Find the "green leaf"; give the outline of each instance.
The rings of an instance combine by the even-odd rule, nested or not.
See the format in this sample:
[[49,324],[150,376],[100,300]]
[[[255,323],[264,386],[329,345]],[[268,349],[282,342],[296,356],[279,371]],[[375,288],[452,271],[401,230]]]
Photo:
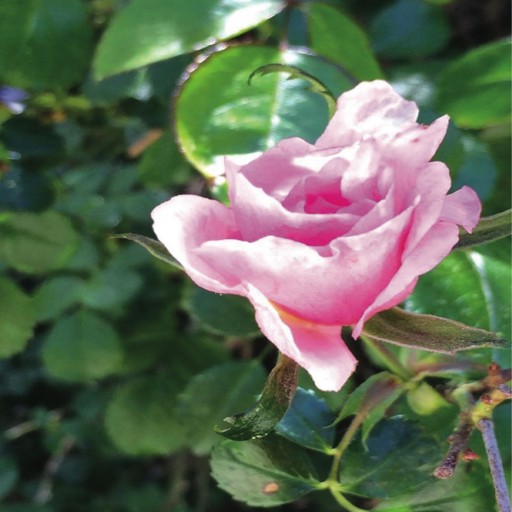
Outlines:
[[339,478],[342,485],[342,491],[373,498],[386,498],[407,495],[418,489],[432,484],[435,480],[432,473],[444,448],[437,445],[434,438],[425,434],[412,422],[405,420],[401,417],[396,417],[391,419],[382,421],[373,429],[366,442],[366,447],[357,439],[352,442],[343,456]]
[[465,324],[444,318],[431,315],[423,315],[407,312],[399,308],[394,308],[378,314],[366,322],[362,335],[370,339],[423,350],[452,354],[458,351],[485,347],[504,348],[508,346],[507,342],[501,339],[494,333],[465,325]]
[[[303,80],[287,80],[287,74],[275,73],[262,76],[248,85],[248,77],[257,69],[269,64],[293,65],[319,80],[336,96],[354,84],[336,67],[311,54],[293,50],[281,51],[274,48],[259,46],[236,46],[214,53],[190,70],[176,99],[176,131],[179,143],[186,157],[208,178],[223,172],[224,156],[249,156],[273,146],[280,140],[287,137],[301,137],[313,143],[322,132],[329,121],[328,109],[321,97],[305,89]],[[205,94],[204,83],[208,83],[208,94]]]
[[173,135],[170,130],[163,133],[162,136],[145,150],[139,163],[138,169],[141,182],[148,187],[155,187],[167,189],[174,186],[186,184],[191,178],[191,169],[188,163],[184,160],[183,156],[179,151]]
[[261,396],[256,405],[248,412],[226,417],[223,426],[216,426],[215,431],[230,439],[240,441],[263,437],[272,432],[289,408],[297,388],[298,372],[298,366],[296,362],[279,352],[278,362],[269,375]]
[[487,243],[492,242],[511,235],[512,233],[512,210],[508,210],[492,216],[482,218],[471,234],[462,231],[459,238],[459,241],[455,247],[455,249],[464,249]]
[[260,334],[259,328],[255,321],[253,308],[247,299],[238,296],[230,295],[221,295],[210,292],[191,284],[185,288],[185,293],[183,299],[183,307],[193,318],[197,320],[201,327],[218,334],[240,337],[250,338]]
[[225,441],[213,449],[211,461],[212,475],[221,487],[236,499],[252,506],[268,507],[291,502],[312,491],[317,487],[316,472],[306,452],[290,442],[277,436],[270,436],[264,439],[254,440],[245,442]]
[[329,452],[334,441],[335,432],[331,425],[334,420],[334,416],[325,401],[315,395],[314,391],[298,388],[289,409],[283,418],[277,425],[275,429],[276,433],[301,446],[325,453]]
[[0,358],[8,357],[24,349],[27,343],[32,336],[35,323],[33,302],[31,298],[24,293],[14,282],[7,278],[0,276],[0,302],[2,305],[0,308]]
[[359,80],[371,80],[384,77],[372,51],[366,34],[355,22],[339,10],[326,4],[315,2],[306,5],[307,9],[307,18],[312,50],[340,65]]
[[430,56],[437,53],[444,48],[450,39],[451,31],[444,11],[438,7],[418,0],[398,0],[378,13],[370,25],[370,38],[374,49],[378,55],[393,59],[406,59]]
[[81,290],[86,282],[81,278],[76,276],[61,275],[45,280],[36,290],[33,297],[37,321],[42,322],[56,319],[65,311],[78,303]]
[[489,509],[489,504],[495,501],[493,489],[489,479],[482,476],[489,470],[479,465],[468,469],[462,468],[458,469],[452,478],[444,480],[429,481],[429,485],[416,491],[404,493],[405,496],[382,501],[373,511],[378,512],[481,512]]
[[511,84],[511,64],[510,60],[511,40],[503,40],[488,44],[472,50],[462,57],[449,65],[439,79],[437,94],[437,104],[440,111],[448,113],[460,127],[476,129],[510,122],[511,104],[510,90]]
[[371,376],[367,379],[357,388],[350,394],[336,420],[337,423],[350,416],[354,415],[363,414],[364,418],[362,424],[362,440],[365,444],[372,430],[379,421],[384,418],[387,410],[405,391],[401,381],[398,377],[387,372],[382,372]]
[[89,311],[84,310],[59,319],[50,331],[43,347],[43,359],[46,369],[51,375],[60,379],[79,382],[102,378],[115,373],[119,371],[122,365],[123,357],[123,350],[117,333],[110,324],[100,317]]
[[[511,272],[510,265],[493,257],[471,251],[457,251],[452,253],[430,272],[421,277],[413,293],[406,302],[406,309],[418,313],[428,313],[453,319],[479,328],[503,333],[504,337],[510,339],[511,300],[510,291]],[[482,248],[493,248],[492,244]]]
[[117,389],[107,408],[105,419],[105,427],[110,437],[117,447],[125,453],[132,455],[165,455],[177,450],[183,446],[186,440],[183,425],[184,418],[180,418],[175,412],[175,408],[179,387],[170,374],[166,373],[154,376],[143,377],[130,381]]
[[81,80],[87,68],[92,48],[92,29],[88,23],[86,5],[79,0],[13,0],[0,2],[0,75],[3,81],[15,86],[39,88],[58,87],[67,87]]
[[232,361],[209,369],[193,377],[187,385],[184,391],[180,394],[176,410],[179,417],[185,418],[186,442],[195,454],[207,454],[215,444],[223,438],[214,432],[214,426],[234,410],[244,410],[254,403],[255,398],[261,391],[265,382],[266,374],[260,364],[255,361]]
[[140,275],[136,272],[130,269],[112,265],[108,265],[107,267],[94,273],[91,279],[83,285],[80,291],[80,301],[88,307],[100,310],[105,310],[114,309],[124,304],[135,297],[143,285],[143,281]]
[[58,212],[48,211],[40,214],[26,213],[8,213],[0,214],[0,258],[8,265],[21,272],[32,274],[39,274],[62,268],[67,262],[78,246],[79,239],[69,220]]
[[169,264],[178,269],[183,270],[183,268],[179,262],[170,254],[162,243],[156,240],[140,235],[128,233],[115,235],[110,238],[117,238],[130,240],[136,242],[147,250],[151,254],[157,258]]
[[121,11],[109,26],[99,45],[94,65],[96,74],[99,78],[136,68],[182,54],[198,50],[239,34],[274,16],[284,8],[285,4],[280,0],[263,0],[256,2],[249,0],[192,0],[188,2],[177,0],[134,0]]

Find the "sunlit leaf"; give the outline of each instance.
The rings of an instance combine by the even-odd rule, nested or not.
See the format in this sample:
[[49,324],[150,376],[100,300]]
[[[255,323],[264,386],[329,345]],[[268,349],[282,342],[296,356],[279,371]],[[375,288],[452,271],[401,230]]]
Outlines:
[[[329,119],[328,110],[322,98],[308,90],[305,82],[299,79],[289,80],[287,73],[274,73],[259,77],[248,84],[248,77],[257,69],[270,64],[281,64],[295,66],[321,81],[335,96],[352,87],[352,83],[337,67],[303,51],[290,50],[282,51],[275,48],[259,46],[236,46],[213,53],[189,71],[179,92],[176,103],[176,126],[178,141],[186,157],[206,176],[212,177],[224,172],[224,157],[229,156],[240,161],[267,149],[286,137],[301,137],[313,143],[322,132]],[[208,83],[208,94],[204,93],[204,83]]]
[[85,4],[78,0],[19,0],[0,2],[0,77],[12,85],[40,88],[51,87],[66,87],[80,80],[86,71],[92,48],[92,30],[87,21],[87,13]]
[[472,50],[448,66],[440,78],[437,97],[439,110],[448,113],[459,126],[467,128],[480,128],[509,122],[511,113],[511,98],[510,94],[511,80],[511,64],[510,59],[511,43],[509,39],[488,44]]
[[241,33],[272,17],[285,7],[281,0],[266,0],[255,2],[248,0],[192,0],[188,2],[177,0],[134,0],[120,12],[109,26],[99,46],[95,62],[96,73],[99,78],[136,68],[182,54],[195,51]]

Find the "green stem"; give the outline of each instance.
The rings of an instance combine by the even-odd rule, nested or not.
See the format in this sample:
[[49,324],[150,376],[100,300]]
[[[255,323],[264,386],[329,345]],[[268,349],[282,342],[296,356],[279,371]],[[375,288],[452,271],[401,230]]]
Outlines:
[[338,504],[345,508],[346,511],[351,512],[369,512],[364,509],[358,507],[353,504],[336,488],[330,487],[331,494]]

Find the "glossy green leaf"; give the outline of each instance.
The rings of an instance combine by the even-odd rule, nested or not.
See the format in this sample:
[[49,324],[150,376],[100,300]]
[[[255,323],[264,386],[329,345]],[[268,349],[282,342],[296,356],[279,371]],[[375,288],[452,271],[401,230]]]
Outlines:
[[232,412],[246,409],[253,405],[256,397],[261,391],[265,382],[266,374],[260,364],[255,361],[233,361],[209,369],[193,377],[179,397],[177,407],[177,414],[182,418],[186,418],[186,442],[195,454],[204,454],[209,452],[214,445],[223,438],[214,432],[214,426]]
[[439,110],[448,113],[459,126],[466,128],[481,128],[509,122],[511,113],[511,99],[510,95],[511,79],[511,64],[510,60],[511,40],[503,40],[488,44],[472,50],[462,57],[449,65],[440,77],[437,97]]
[[[274,48],[259,46],[240,46],[229,48],[212,54],[189,72],[178,95],[175,112],[178,141],[186,157],[204,174],[211,177],[223,172],[224,156],[247,158],[252,154],[268,149],[284,138],[299,136],[313,143],[323,131],[329,119],[327,106],[320,96],[308,91],[303,80],[288,80],[289,73],[274,73],[259,77],[248,84],[248,78],[256,69],[269,64],[293,65],[320,80],[336,96],[353,85],[338,68],[310,54],[293,50],[281,51]],[[208,94],[204,93],[204,83],[208,83]]]
[[379,12],[370,25],[370,38],[374,49],[379,56],[395,59],[403,59],[423,57],[435,54],[444,48],[450,39],[451,31],[444,11],[438,7],[422,1],[412,0],[398,0]]
[[371,80],[384,77],[372,51],[366,34],[357,24],[341,11],[326,4],[315,2],[306,4],[307,12],[307,20],[312,50],[340,65],[357,79],[362,80]]
[[134,0],[120,12],[108,28],[100,43],[95,62],[95,70],[99,78],[136,68],[182,54],[198,50],[237,35],[272,17],[284,8],[284,3],[280,0],[264,0],[256,2],[249,0],[192,0],[188,2],[177,0]]
[[33,303],[32,299],[16,284],[8,278],[0,276],[0,302],[2,305],[0,308],[0,357],[8,357],[24,349],[27,343],[32,336],[35,323],[35,319]]
[[47,211],[41,214],[25,213],[8,213],[0,214],[0,259],[10,266],[21,272],[32,274],[39,274],[62,268],[67,262],[77,247],[79,239],[70,221],[58,212],[52,211]]
[[388,408],[403,394],[405,390],[402,386],[402,382],[398,377],[387,372],[381,372],[368,378],[357,388],[350,394],[336,420],[338,422],[350,416],[355,415],[362,414],[364,417],[362,424],[362,439],[364,443],[375,426],[385,415]]
[[92,27],[88,24],[86,6],[79,0],[25,0],[11,1],[0,2],[0,77],[9,84],[24,87],[44,88],[49,87],[67,87],[79,81],[85,73],[92,49]]
[[172,257],[163,244],[156,240],[140,235],[128,233],[123,234],[113,235],[112,238],[117,238],[130,240],[136,242],[147,250],[151,254],[157,258],[181,270],[183,269],[180,263]]
[[457,249],[463,249],[472,247],[495,241],[508,236],[512,235],[512,210],[507,210],[507,211],[491,216],[481,218],[478,224],[471,234],[464,232],[462,232],[459,238],[459,241],[455,247]]
[[215,431],[230,439],[240,441],[264,437],[271,433],[284,416],[290,406],[297,388],[298,372],[298,366],[296,362],[279,352],[279,357],[276,365],[268,376],[260,398],[255,406],[249,411],[224,418],[222,425],[216,426]]
[[53,326],[46,339],[43,349],[43,359],[46,369],[52,376],[65,380],[78,382],[102,378],[119,371],[122,365],[123,355],[123,350],[118,334],[109,323],[93,313],[86,310],[82,310],[71,315],[60,318]]
[[510,339],[511,298],[510,293],[511,272],[510,265],[490,256],[471,251],[466,252],[458,251],[451,254],[434,269],[427,274],[421,277],[413,293],[406,302],[406,309],[419,313],[427,313],[450,318],[479,328],[502,333],[504,338]]
[[55,319],[68,309],[78,303],[81,291],[85,283],[83,279],[76,276],[60,275],[46,280],[38,287],[33,296],[36,316],[38,321],[46,321]]
[[219,486],[233,496],[233,498],[253,506],[268,507],[290,502],[314,490],[318,483],[316,479],[316,471],[306,452],[289,441],[277,436],[270,436],[264,439],[254,440],[244,442],[230,441],[225,441],[213,449],[211,461],[212,474]]
[[230,336],[241,337],[253,337],[261,332],[255,320],[254,309],[247,299],[233,295],[221,295],[210,292],[191,284],[185,290],[183,301],[183,305],[185,309],[193,318],[197,320],[202,327],[212,332]]
[[407,347],[451,354],[463,350],[488,347],[495,348],[506,348],[509,344],[496,334],[491,332],[469,326],[446,318],[429,315],[421,315],[405,311],[399,308],[394,308],[377,314],[366,323],[363,330],[363,336],[370,339]]
[[322,452],[329,452],[333,444],[335,432],[332,426],[335,417],[325,402],[325,401],[315,395],[314,391],[298,388],[289,409],[283,418],[276,426],[275,431],[278,434],[301,446]]
[[417,425],[400,417],[396,417],[381,422],[373,429],[366,442],[366,448],[358,438],[350,444],[342,459],[340,477],[343,491],[373,498],[388,498],[397,496],[406,495],[418,489],[432,484],[435,480],[432,473],[445,447],[438,446],[434,438],[423,433]]
[[186,442],[183,426],[185,418],[181,418],[176,414],[175,409],[179,388],[171,375],[166,373],[158,375],[139,378],[128,382],[117,389],[107,407],[105,419],[106,429],[110,437],[117,447],[125,453],[132,455],[145,455],[168,454],[182,447]]

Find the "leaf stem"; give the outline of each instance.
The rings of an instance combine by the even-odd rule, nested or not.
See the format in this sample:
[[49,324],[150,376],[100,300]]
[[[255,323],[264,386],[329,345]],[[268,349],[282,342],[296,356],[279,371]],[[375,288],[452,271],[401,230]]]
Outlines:
[[502,462],[495,435],[493,422],[492,419],[482,419],[477,423],[477,428],[481,431],[487,454],[493,481],[498,508],[499,512],[511,512],[510,499]]

